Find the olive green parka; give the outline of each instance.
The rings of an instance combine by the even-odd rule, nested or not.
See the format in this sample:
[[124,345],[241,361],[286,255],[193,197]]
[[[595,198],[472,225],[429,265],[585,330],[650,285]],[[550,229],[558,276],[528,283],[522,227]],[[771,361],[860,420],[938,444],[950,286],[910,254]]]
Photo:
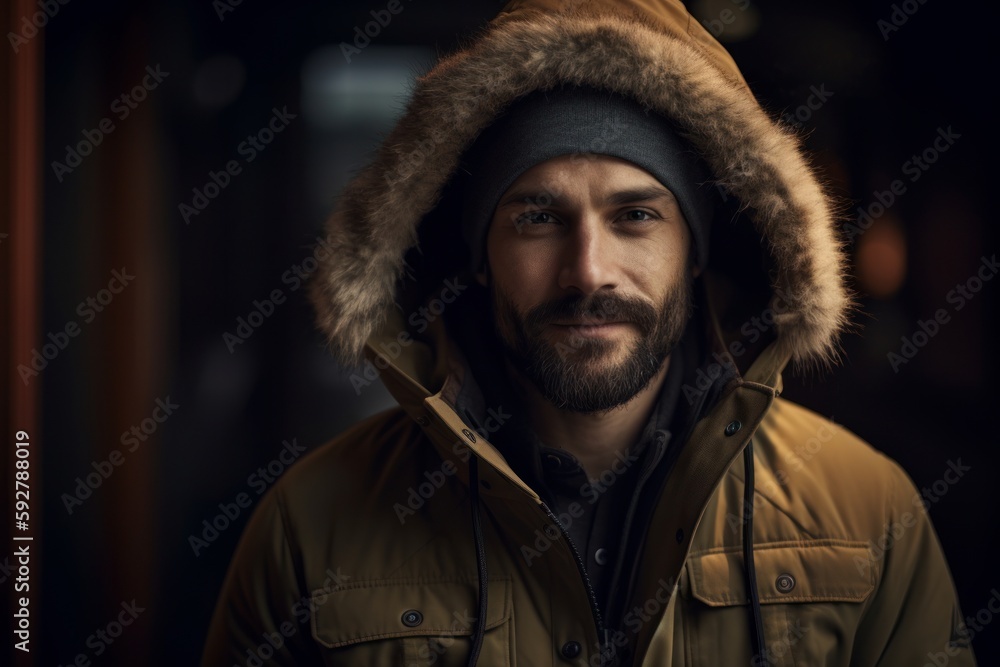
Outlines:
[[[400,406],[368,418],[297,463],[262,499],[238,546],[209,630],[204,665],[460,666],[477,644],[479,667],[623,664],[650,667],[763,665],[916,667],[929,664],[975,665],[948,568],[918,492],[901,467],[839,425],[780,397],[785,366],[821,367],[831,362],[853,303],[845,285],[845,258],[826,197],[791,132],[762,111],[729,55],[676,0],[514,0],[471,42],[418,81],[406,111],[369,166],[348,185],[329,221],[323,261],[311,285],[320,323],[341,360],[364,363],[353,382],[383,381]],[[444,320],[462,304],[466,284],[458,232],[446,194],[464,150],[512,101],[536,89],[584,84],[628,95],[670,118],[710,166],[720,193],[734,208],[713,238],[712,260],[700,278],[709,365],[683,392],[688,401],[712,395],[679,452],[649,520],[619,628],[605,628],[579,560],[555,516],[490,441],[504,408],[491,405],[474,420],[456,410],[456,400],[469,381],[469,367]],[[754,475],[747,504],[746,472]]]

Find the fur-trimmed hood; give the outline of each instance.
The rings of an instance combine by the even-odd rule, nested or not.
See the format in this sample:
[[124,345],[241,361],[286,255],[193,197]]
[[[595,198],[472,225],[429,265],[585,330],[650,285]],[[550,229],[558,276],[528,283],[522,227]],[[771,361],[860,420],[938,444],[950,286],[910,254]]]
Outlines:
[[360,362],[366,342],[400,309],[406,285],[420,283],[422,269],[445,257],[436,246],[435,262],[426,261],[428,245],[450,237],[452,255],[461,245],[457,222],[439,207],[465,149],[515,100],[535,90],[565,85],[586,85],[627,95],[671,119],[712,169],[719,191],[735,206],[713,233],[712,259],[706,273],[722,283],[714,309],[723,327],[738,332],[740,323],[770,310],[775,358],[811,365],[829,363],[836,355],[838,335],[846,324],[852,301],[845,284],[845,255],[837,238],[829,200],[803,156],[796,137],[762,110],[727,52],[691,17],[678,0],[514,0],[466,47],[445,59],[418,81],[405,113],[381,146],[375,159],[347,186],[327,224],[329,252],[310,284],[319,325],[339,358],[348,363]]

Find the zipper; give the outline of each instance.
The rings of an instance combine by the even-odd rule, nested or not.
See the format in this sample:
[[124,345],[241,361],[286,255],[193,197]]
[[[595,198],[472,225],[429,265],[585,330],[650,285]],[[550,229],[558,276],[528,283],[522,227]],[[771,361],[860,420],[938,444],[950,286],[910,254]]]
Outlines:
[[618,599],[620,608],[628,596],[615,595],[615,591],[619,584],[624,563],[629,537],[631,536],[635,513],[637,508],[642,489],[663,457],[664,449],[669,446],[669,442],[662,446],[656,445],[659,449],[654,462],[648,458],[634,489],[625,518],[624,532],[621,539],[622,551],[616,559],[615,569],[612,578],[610,587],[612,600]]
[[545,512],[548,518],[555,523],[569,546],[584,582],[593,617],[597,628],[600,643],[599,648],[601,659],[601,665],[605,665],[610,644],[610,635],[609,630],[605,628],[597,600],[584,563],[577,549],[568,532],[552,511],[545,503],[541,501],[540,506]]
[[[545,511],[548,518],[556,524],[570,549],[584,582],[594,621],[598,630],[600,644],[601,666],[605,665],[611,643],[609,630],[605,628],[594,590],[587,573],[585,565],[577,549],[568,532],[552,511],[544,502],[539,502],[540,507]],[[480,428],[479,422],[467,409],[465,413],[468,418],[476,427]]]
[[[630,600],[635,587],[638,561],[630,563],[632,567],[625,590],[616,596],[615,589],[620,583],[624,563],[623,554],[618,557],[611,587],[612,611],[618,612],[614,618],[620,619],[624,614],[624,606]],[[709,391],[704,391],[693,406],[690,418],[684,433],[679,439],[671,437],[665,448],[673,448],[667,458],[674,459],[665,463],[672,468],[681,450],[689,444],[690,437],[695,427],[705,411]],[[634,515],[642,488],[660,464],[664,464],[662,451],[659,459],[642,471],[635,490],[626,516],[625,533],[622,540],[623,550],[628,548],[628,540],[632,533]],[[638,550],[642,552],[642,541]],[[666,477],[660,483],[666,484]]]

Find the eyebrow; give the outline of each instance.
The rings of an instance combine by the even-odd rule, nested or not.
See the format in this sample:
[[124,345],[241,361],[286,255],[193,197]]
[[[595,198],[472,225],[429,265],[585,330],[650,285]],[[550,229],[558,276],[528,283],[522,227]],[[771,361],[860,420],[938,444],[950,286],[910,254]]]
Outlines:
[[664,187],[651,185],[638,188],[621,191],[613,193],[606,198],[607,203],[617,205],[642,202],[660,199],[675,199],[674,193]]
[[[671,191],[661,186],[650,185],[613,192],[604,198],[604,203],[610,205],[619,205],[644,202],[660,199],[676,199]],[[549,190],[539,190],[534,187],[525,186],[511,191],[499,202],[497,209],[516,203],[533,204],[549,199],[554,203],[559,203],[564,197],[553,195]]]

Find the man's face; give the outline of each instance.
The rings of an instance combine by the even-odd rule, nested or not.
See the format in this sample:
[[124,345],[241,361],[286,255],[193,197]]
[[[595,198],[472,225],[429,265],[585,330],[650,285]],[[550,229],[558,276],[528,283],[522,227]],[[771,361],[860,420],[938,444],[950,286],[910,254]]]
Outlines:
[[673,195],[647,171],[627,161],[607,156],[574,154],[546,160],[523,173],[501,197],[487,235],[488,272],[477,275],[480,282],[490,288],[498,335],[510,360],[556,408],[574,412],[606,412],[629,401],[651,381],[681,337],[692,310],[692,273],[690,261],[690,232]]

